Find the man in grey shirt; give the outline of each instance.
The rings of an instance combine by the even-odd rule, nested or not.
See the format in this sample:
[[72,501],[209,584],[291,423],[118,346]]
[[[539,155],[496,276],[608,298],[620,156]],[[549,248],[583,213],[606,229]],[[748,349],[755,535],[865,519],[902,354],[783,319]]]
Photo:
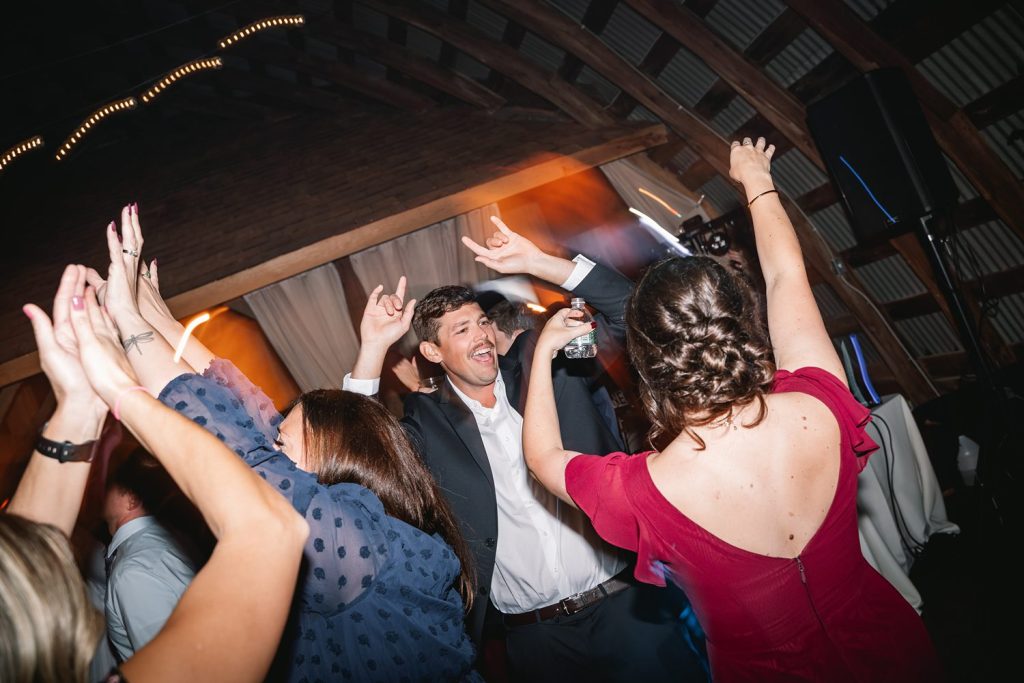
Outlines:
[[137,450],[116,470],[109,483],[104,508],[104,518],[112,535],[105,557],[107,579],[105,605],[108,638],[119,661],[125,661],[152,639],[161,629],[196,573],[196,564],[190,552],[154,516],[174,489],[167,474],[153,458],[143,451]]

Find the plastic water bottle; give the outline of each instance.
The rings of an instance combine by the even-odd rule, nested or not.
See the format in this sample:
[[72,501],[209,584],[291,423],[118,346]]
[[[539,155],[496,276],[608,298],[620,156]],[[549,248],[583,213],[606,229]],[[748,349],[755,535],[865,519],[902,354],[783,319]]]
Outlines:
[[[572,340],[564,348],[564,353],[567,358],[574,359],[591,358],[596,356],[597,350],[596,330],[591,329],[589,333]],[[589,325],[593,320],[592,316],[586,311],[584,298],[572,298],[571,303],[572,310],[578,310],[583,312],[583,318],[567,318],[567,324],[571,326],[582,325]]]

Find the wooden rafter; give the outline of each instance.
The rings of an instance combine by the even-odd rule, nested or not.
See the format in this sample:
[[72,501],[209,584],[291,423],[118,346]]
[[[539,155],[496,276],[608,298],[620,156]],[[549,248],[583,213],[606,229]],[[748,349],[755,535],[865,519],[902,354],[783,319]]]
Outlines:
[[[433,61],[415,54],[406,48],[392,41],[383,41],[378,37],[358,30],[348,25],[322,20],[306,28],[311,35],[344,49],[364,55],[384,65],[469,104],[491,111],[505,104],[505,99],[496,93],[457,71],[443,68]],[[389,25],[406,26],[404,22],[390,17]]]
[[786,0],[788,5],[861,71],[867,71],[881,67],[899,67],[906,73],[913,89],[921,103],[938,143],[966,177],[988,201],[1001,219],[1024,239],[1024,197],[1020,182],[999,156],[981,136],[966,114],[929,82],[908,59],[871,29],[842,0]]
[[369,75],[367,71],[335,60],[329,60],[306,53],[294,48],[272,43],[243,43],[236,48],[236,53],[268,63],[273,63],[295,71],[316,77],[354,91],[372,99],[402,109],[413,111],[422,111],[437,106],[434,101],[400,84]]
[[550,102],[584,125],[596,127],[611,125],[615,120],[605,113],[597,103],[582,93],[579,89],[557,76],[549,73],[522,55],[519,51],[501,43],[497,43],[467,23],[408,0],[360,0],[361,3],[387,15],[396,17],[420,29],[432,34],[492,69],[500,71],[511,79]]
[[812,162],[820,168],[824,167],[806,124],[804,106],[796,97],[775,82],[756,65],[718,36],[700,19],[682,5],[666,0],[625,0],[632,8],[687,47],[751,104],[770,124],[784,136]]
[[1024,108],[1024,75],[1019,75],[966,105],[963,110],[977,128],[982,129]]
[[[600,34],[604,29],[618,4],[618,0],[607,0],[603,2],[591,2],[585,11],[581,24],[594,34]],[[561,77],[570,82],[574,82],[586,65],[582,59],[567,51],[558,72]]]

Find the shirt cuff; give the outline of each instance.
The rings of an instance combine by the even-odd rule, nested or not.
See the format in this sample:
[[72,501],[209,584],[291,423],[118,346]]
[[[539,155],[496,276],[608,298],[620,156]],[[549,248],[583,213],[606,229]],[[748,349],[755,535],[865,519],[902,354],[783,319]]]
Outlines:
[[366,379],[356,379],[351,377],[351,373],[348,373],[344,376],[342,389],[367,396],[373,396],[379,393],[380,378]]
[[595,263],[580,253],[572,260],[575,264],[574,268],[567,280],[560,286],[567,291],[572,291],[582,282],[595,266]]

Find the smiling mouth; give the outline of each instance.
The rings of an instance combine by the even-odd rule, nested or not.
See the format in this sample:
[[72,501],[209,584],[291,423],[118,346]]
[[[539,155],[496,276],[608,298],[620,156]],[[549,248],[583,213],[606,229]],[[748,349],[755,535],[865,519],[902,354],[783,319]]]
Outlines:
[[471,354],[471,358],[476,361],[491,360],[492,356],[493,346],[488,345],[477,350]]

